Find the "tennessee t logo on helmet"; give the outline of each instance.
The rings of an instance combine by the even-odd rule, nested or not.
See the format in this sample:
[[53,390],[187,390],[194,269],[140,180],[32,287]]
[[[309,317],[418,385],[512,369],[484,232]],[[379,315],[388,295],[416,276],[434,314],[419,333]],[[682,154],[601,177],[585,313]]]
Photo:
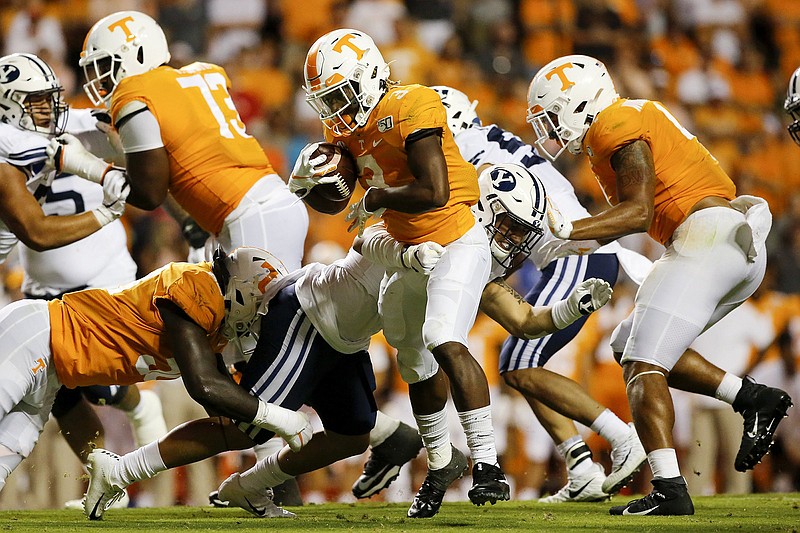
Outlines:
[[562,83],[561,90],[565,91],[576,84],[568,78],[565,73],[564,70],[568,68],[573,68],[574,66],[572,63],[568,62],[556,67],[545,75],[546,79],[551,80],[553,76],[557,76]]

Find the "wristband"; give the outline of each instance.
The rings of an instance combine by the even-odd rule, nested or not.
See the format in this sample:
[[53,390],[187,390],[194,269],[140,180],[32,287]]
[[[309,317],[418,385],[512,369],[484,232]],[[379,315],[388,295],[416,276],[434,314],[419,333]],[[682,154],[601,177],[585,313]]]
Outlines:
[[110,209],[105,206],[101,206],[91,211],[91,212],[95,217],[100,225],[102,227],[116,220],[119,216],[113,213]]

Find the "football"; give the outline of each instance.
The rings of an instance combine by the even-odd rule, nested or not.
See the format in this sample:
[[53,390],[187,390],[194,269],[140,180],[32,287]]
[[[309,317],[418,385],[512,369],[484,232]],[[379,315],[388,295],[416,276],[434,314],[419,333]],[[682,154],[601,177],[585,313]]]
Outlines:
[[311,158],[317,157],[322,154],[326,157],[325,163],[336,165],[335,169],[324,175],[328,177],[335,176],[337,182],[315,185],[303,199],[308,206],[317,211],[328,214],[337,214],[345,209],[355,189],[359,173],[355,159],[347,149],[331,143],[319,143],[318,148],[312,153]]

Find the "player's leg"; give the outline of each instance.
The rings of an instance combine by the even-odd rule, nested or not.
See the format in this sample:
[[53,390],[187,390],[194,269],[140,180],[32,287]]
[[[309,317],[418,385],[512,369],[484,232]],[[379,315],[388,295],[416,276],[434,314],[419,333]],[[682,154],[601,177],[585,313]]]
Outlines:
[[7,478],[26,456],[31,453],[48,419],[54,399],[61,386],[51,360],[49,315],[46,301],[22,300],[7,305],[0,310],[0,491],[4,486]]
[[750,261],[735,237],[744,226],[742,215],[728,208],[702,210],[695,213],[676,230],[673,240],[660,260],[656,262],[637,294],[630,335],[625,345],[622,363],[632,415],[654,475],[654,491],[645,498],[611,509],[612,514],[693,514],[693,507],[680,472],[672,440],[672,432],[675,416],[667,381],[669,374],[690,344],[706,327],[714,323],[751,294],[762,280],[766,257]]
[[141,390],[136,386],[92,386],[80,388],[83,394],[93,405],[105,405],[114,407],[124,412],[130,421],[133,430],[135,445],[143,446],[160,438],[167,433],[167,426],[164,419],[161,401],[157,393],[146,389]]
[[471,452],[473,484],[468,494],[471,501],[477,505],[510,499],[510,489],[503,472],[498,463],[492,422],[488,383],[484,371],[468,349],[467,337],[476,317],[481,295],[487,281],[491,262],[486,234],[483,228],[477,224],[458,240],[448,245],[444,254],[428,279],[427,292],[428,297],[423,330],[423,340],[449,379],[451,394]]
[[63,386],[58,392],[52,409],[52,413],[58,424],[64,438],[72,450],[82,463],[86,464],[90,452],[96,448],[104,448],[104,430],[102,424],[93,407],[83,396],[80,388],[69,389]]

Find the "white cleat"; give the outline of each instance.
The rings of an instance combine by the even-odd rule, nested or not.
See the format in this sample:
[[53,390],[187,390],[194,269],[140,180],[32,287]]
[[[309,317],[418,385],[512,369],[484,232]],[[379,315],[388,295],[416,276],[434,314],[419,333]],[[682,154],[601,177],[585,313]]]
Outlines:
[[594,463],[589,471],[577,476],[568,479],[567,484],[554,494],[550,496],[541,498],[537,501],[541,503],[591,502],[597,502],[607,500],[610,496],[602,490],[603,483],[606,478],[603,467],[598,463]]
[[[84,497],[79,499],[75,499],[65,502],[64,507],[65,509],[76,510],[84,510]],[[123,496],[118,500],[108,507],[111,509],[120,509],[127,508],[130,503],[130,499],[126,491]]]
[[628,423],[631,430],[629,437],[623,443],[612,450],[611,455],[612,463],[610,472],[602,486],[603,491],[610,495],[614,495],[630,482],[635,474],[640,470],[647,457],[646,453],[635,429],[633,423]]
[[102,518],[104,512],[127,495],[121,482],[112,481],[113,472],[120,459],[118,455],[106,450],[97,448],[88,455],[87,468],[89,472],[89,484],[84,500],[84,512],[90,520],[98,520]]
[[148,390],[140,390],[140,403],[137,407],[135,414],[131,412],[127,413],[130,422],[132,427],[136,444],[139,447],[146,445],[159,439],[165,435],[168,431],[163,415],[162,403],[159,397],[155,392]]
[[234,473],[221,483],[215,498],[229,507],[237,506],[243,508],[251,514],[259,518],[295,518],[295,514],[276,505],[273,501],[273,492],[271,488],[266,488],[258,492],[248,491],[241,486],[239,473]]

